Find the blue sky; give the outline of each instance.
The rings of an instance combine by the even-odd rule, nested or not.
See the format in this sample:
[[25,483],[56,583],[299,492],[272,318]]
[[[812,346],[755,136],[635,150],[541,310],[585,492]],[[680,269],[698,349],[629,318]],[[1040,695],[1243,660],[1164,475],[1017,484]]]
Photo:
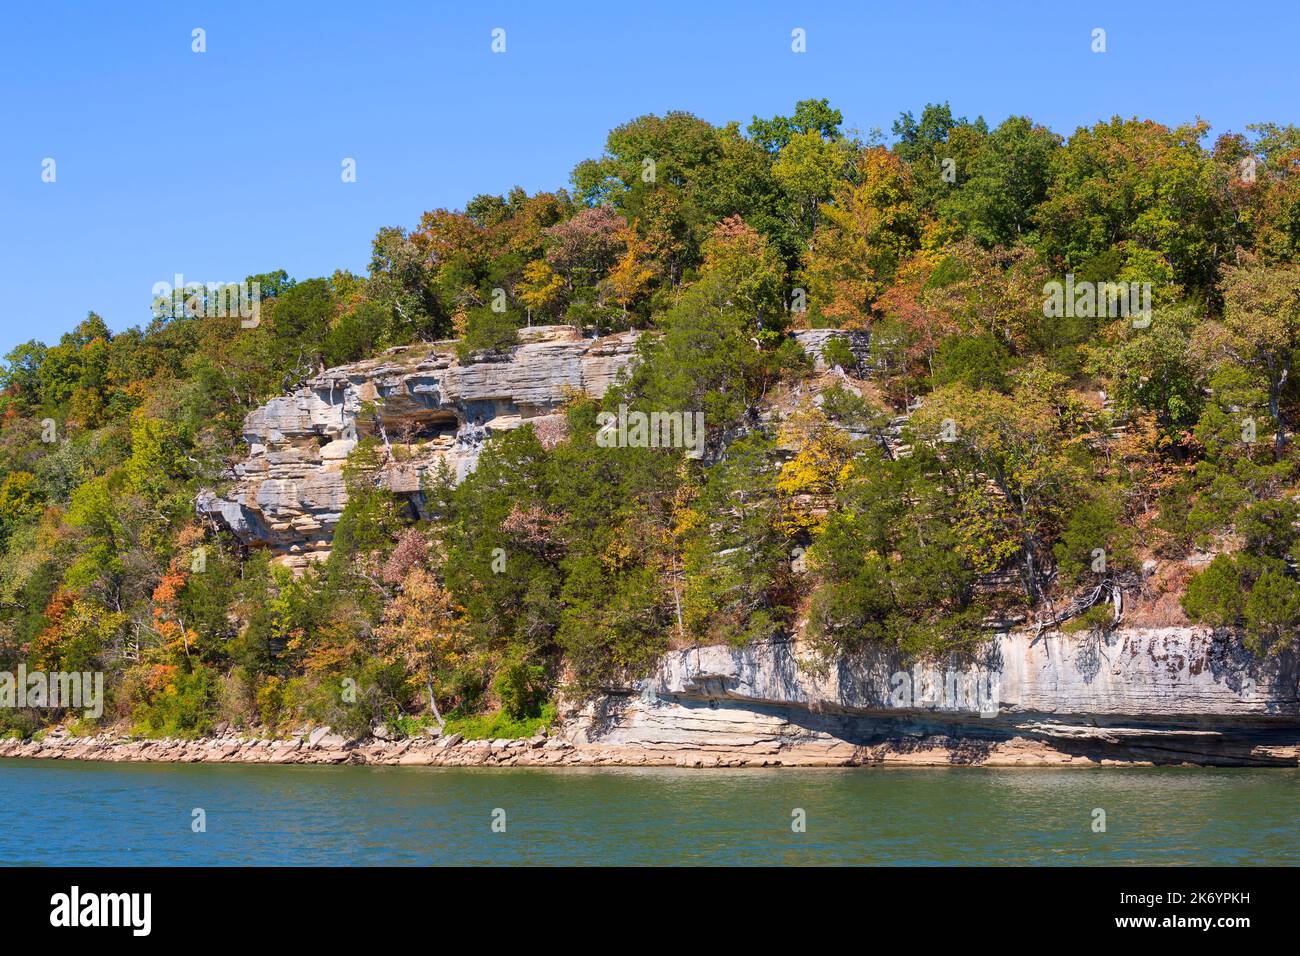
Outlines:
[[[476,193],[562,187],[575,162],[599,154],[607,130],[637,115],[683,108],[716,123],[789,112],[797,99],[828,97],[852,127],[886,131],[899,112],[947,99],[957,113],[997,121],[1024,113],[1062,133],[1115,114],[1148,117],[1171,124],[1203,117],[1220,133],[1256,122],[1300,123],[1299,4],[1186,2],[994,3],[675,3],[278,3],[263,2],[77,3],[10,4],[0,27],[0,192],[0,354],[31,337],[53,342],[93,308],[116,330],[148,321],[151,286],[180,272],[190,281],[230,281],[281,267],[299,279],[347,268],[364,274],[374,231],[382,225],[412,226],[426,208],[460,207]],[[807,53],[792,54],[790,36],[796,26],[807,31]],[[1094,27],[1107,30],[1107,53],[1089,50]],[[356,159],[357,182],[340,182],[343,158]],[[191,52],[191,30],[206,30],[207,53]],[[491,53],[491,31],[506,30],[506,54]],[[42,160],[55,158],[57,180],[41,182]]]

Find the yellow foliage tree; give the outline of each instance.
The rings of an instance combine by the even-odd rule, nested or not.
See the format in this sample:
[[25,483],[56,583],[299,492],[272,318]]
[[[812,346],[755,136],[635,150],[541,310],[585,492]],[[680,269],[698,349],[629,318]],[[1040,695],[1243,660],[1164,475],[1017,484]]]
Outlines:
[[445,722],[437,706],[438,681],[463,662],[468,652],[468,641],[460,620],[461,611],[448,592],[427,569],[417,566],[407,572],[398,595],[385,609],[382,622],[376,630],[381,655],[390,661],[399,662],[425,684],[429,697],[430,710],[441,727]]
[[776,487],[783,500],[777,526],[790,537],[805,531],[817,532],[824,521],[825,508],[847,478],[853,459],[852,439],[845,431],[837,427],[818,409],[807,402],[788,418],[780,429],[779,438],[781,445],[798,449],[794,457],[783,465],[776,479]]
[[522,279],[517,291],[518,298],[528,308],[542,313],[558,300],[563,286],[563,279],[551,269],[550,265],[543,259],[538,258],[529,262],[524,270]]
[[619,238],[625,244],[625,251],[610,271],[606,279],[615,301],[622,309],[625,317],[631,303],[641,296],[655,275],[655,269],[648,262],[649,244],[639,237],[636,220],[634,220],[622,230]]
[[857,182],[837,182],[833,200],[822,207],[822,218],[806,258],[805,276],[811,300],[824,315],[837,320],[845,327],[863,327],[870,323],[877,300],[892,278],[900,262],[919,246],[923,225],[921,213],[912,197],[911,175],[900,160],[884,148],[865,149],[859,158]]

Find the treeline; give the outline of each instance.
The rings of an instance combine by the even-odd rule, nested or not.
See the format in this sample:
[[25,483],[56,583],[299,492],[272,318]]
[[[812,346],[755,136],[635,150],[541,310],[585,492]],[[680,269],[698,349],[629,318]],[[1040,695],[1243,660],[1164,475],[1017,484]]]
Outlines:
[[[893,143],[851,132],[827,101],[801,101],[791,115],[717,127],[685,113],[641,117],[611,132],[603,155],[577,164],[568,190],[475,196],[462,211],[431,210],[411,229],[380,229],[368,273],[295,281],[279,271],[258,276],[260,321],[170,312],[115,336],[94,313],[53,346],[29,341],[6,356],[0,400],[0,669],[106,670],[114,719],[150,733],[202,733],[218,721],[271,728],[311,719],[359,733],[379,718],[409,731],[431,709],[474,734],[524,732],[550,716],[556,691],[638,674],[670,644],[771,638],[800,624],[832,655],[877,640],[923,655],[972,643],[992,621],[1059,622],[1082,630],[1112,626],[1114,593],[1165,593],[1194,620],[1239,629],[1260,654],[1290,646],[1300,607],[1295,561],[1294,361],[1300,334],[1300,130],[1265,124],[1209,141],[1209,128],[1116,119],[1061,136],[1021,116],[992,127],[934,104],[893,124]],[[596,332],[644,328],[637,371],[601,402],[573,401],[563,435],[523,428],[494,438],[468,481],[430,483],[423,521],[375,484],[386,449],[367,440],[348,462],[349,499],[328,563],[299,577],[195,519],[194,496],[245,454],[239,431],[246,412],[319,370],[415,341],[460,338],[466,362],[511,345],[521,325],[559,322]],[[672,450],[600,447],[595,415],[620,403],[647,410],[704,412],[708,443],[702,462]],[[786,333],[811,326],[866,329],[873,339],[869,374],[845,348],[831,351],[851,381],[811,389],[812,365]],[[1098,296],[1047,308],[1054,282],[1076,289],[1143,288],[1152,307],[1139,315],[1098,306]],[[27,734],[42,715],[4,712],[0,724]],[[901,436],[889,424],[911,411]]]

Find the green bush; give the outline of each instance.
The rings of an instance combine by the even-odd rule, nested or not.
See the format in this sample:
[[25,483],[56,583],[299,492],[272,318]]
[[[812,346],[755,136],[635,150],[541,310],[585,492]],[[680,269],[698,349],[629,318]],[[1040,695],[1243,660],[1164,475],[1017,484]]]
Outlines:
[[1235,522],[1236,529],[1244,538],[1244,551],[1256,555],[1279,559],[1287,557],[1295,543],[1297,535],[1295,524],[1300,517],[1300,509],[1293,500],[1268,500],[1255,503],[1239,514]]
[[1009,385],[1006,373],[1010,360],[1010,356],[1003,345],[991,336],[986,335],[975,338],[950,338],[941,343],[937,353],[935,369],[931,377],[933,386],[937,387],[957,382],[961,382],[972,388],[987,388],[1002,392],[1008,391]]
[[462,363],[471,361],[476,352],[501,352],[518,344],[519,317],[511,312],[497,312],[489,308],[481,308],[468,313],[465,336],[456,346],[458,357]]
[[174,680],[135,710],[136,719],[135,730],[147,736],[195,738],[208,733],[211,729],[216,712],[217,684],[212,670],[199,666],[188,672],[179,672]]
[[1220,554],[1191,580],[1182,600],[1183,609],[1194,620],[1212,627],[1228,627],[1236,625],[1243,618],[1245,599],[1242,589],[1241,576],[1232,558],[1225,554]]
[[822,351],[822,357],[827,366],[838,366],[848,373],[858,374],[860,370],[858,360],[846,338],[837,336],[826,342]]
[[492,682],[492,689],[500,700],[502,711],[512,720],[523,720],[538,715],[546,694],[546,674],[543,666],[508,660],[498,671]]
[[1246,634],[1243,642],[1258,654],[1276,653],[1289,645],[1291,637],[1300,621],[1300,583],[1275,568],[1264,572],[1256,581],[1245,601]]
[[1114,622],[1113,607],[1107,603],[1098,603],[1083,614],[1065,623],[1061,628],[1062,633],[1088,633],[1108,630]]
[[8,738],[29,739],[42,728],[43,723],[37,712],[29,709],[3,708],[0,712],[0,738]]
[[541,706],[538,715],[520,719],[512,718],[503,710],[486,714],[453,716],[447,720],[444,734],[460,733],[465,739],[515,739],[533,736],[556,721],[557,708],[552,702]]
[[1130,568],[1135,564],[1132,529],[1124,522],[1123,508],[1118,494],[1109,489],[1103,489],[1079,505],[1073,512],[1053,549],[1063,581],[1068,584],[1075,584],[1101,572],[1094,569],[1098,559],[1093,553],[1099,549],[1104,553],[1104,570],[1108,572]]

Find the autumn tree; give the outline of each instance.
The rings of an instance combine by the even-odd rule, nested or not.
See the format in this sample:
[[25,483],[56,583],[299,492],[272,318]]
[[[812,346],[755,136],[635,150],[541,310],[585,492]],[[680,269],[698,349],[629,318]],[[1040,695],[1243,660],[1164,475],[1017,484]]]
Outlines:
[[655,270],[648,258],[649,244],[638,235],[636,222],[625,225],[619,237],[624,246],[624,250],[605,279],[611,288],[614,301],[621,307],[625,319],[630,305],[641,297],[655,275]]
[[1073,417],[1059,380],[1053,380],[1048,372],[1022,377],[1010,395],[970,388],[960,382],[936,390],[912,419],[911,426],[918,439],[924,441],[966,480],[986,480],[992,483],[1015,516],[1021,547],[1025,591],[1033,599],[1042,598],[1047,545],[1081,476],[1071,451]]
[[900,160],[882,147],[862,151],[857,162],[858,183],[839,181],[834,187],[833,200],[822,207],[824,220],[813,238],[804,269],[811,306],[824,316],[846,327],[862,327],[870,323],[877,301],[906,255],[918,246],[921,228],[921,215],[911,197],[912,180],[910,171]]
[[1251,264],[1225,268],[1223,290],[1225,312],[1221,334],[1209,333],[1207,347],[1211,354],[1228,357],[1255,373],[1267,390],[1269,412],[1277,423],[1275,449],[1279,457],[1286,443],[1290,422],[1286,398],[1296,351],[1300,346],[1300,265],[1267,266]]
[[423,683],[429,698],[429,709],[441,727],[445,722],[437,703],[448,675],[461,665],[468,650],[459,619],[460,610],[447,591],[427,568],[416,566],[407,571],[398,594],[385,608],[382,621],[375,632],[381,654],[404,665],[411,674]]
[[779,331],[784,323],[783,285],[784,273],[782,264],[763,236],[736,215],[718,223],[704,243],[702,274],[716,279],[722,287],[731,290],[731,302],[746,315],[753,317],[756,330]]

